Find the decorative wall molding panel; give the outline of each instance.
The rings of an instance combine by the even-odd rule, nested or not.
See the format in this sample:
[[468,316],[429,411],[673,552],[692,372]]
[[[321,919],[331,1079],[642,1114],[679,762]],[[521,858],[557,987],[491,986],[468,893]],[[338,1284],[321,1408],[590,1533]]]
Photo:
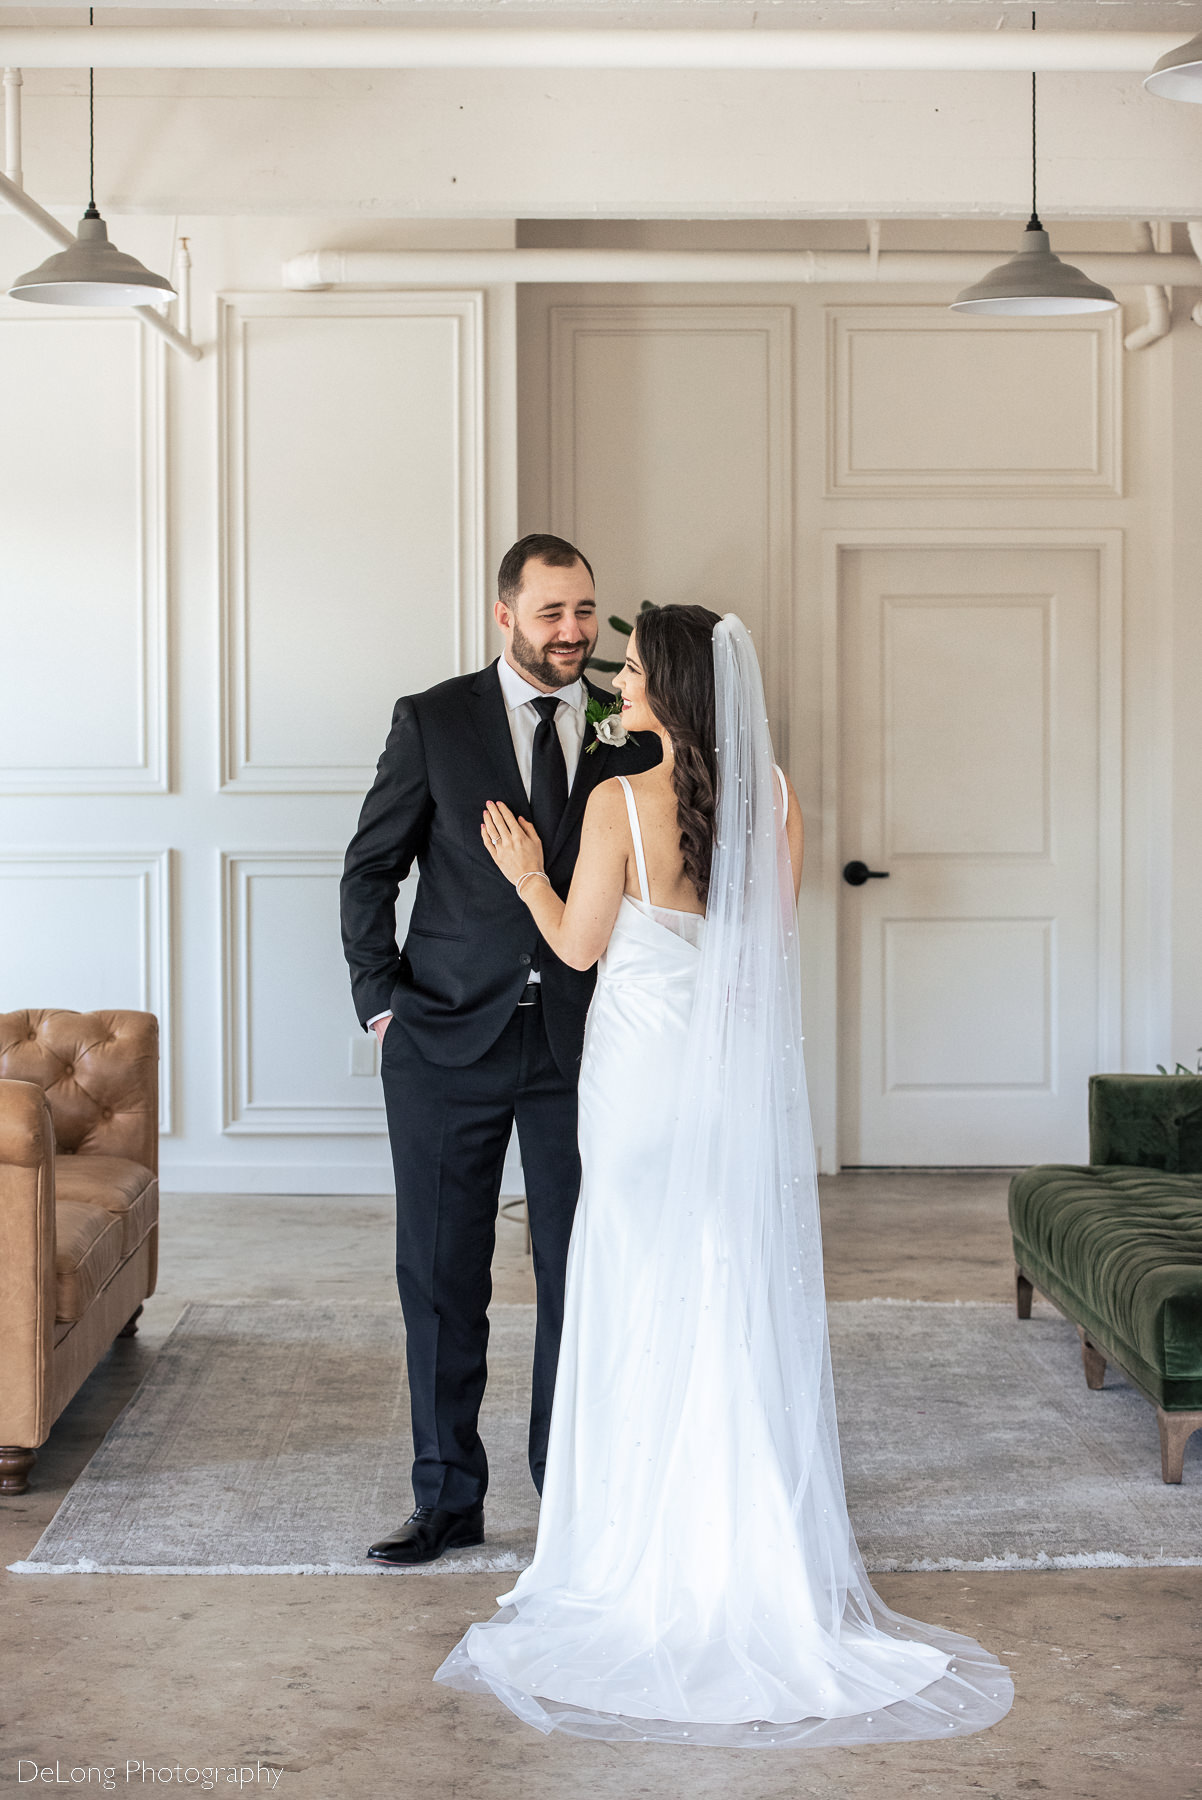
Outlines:
[[[340,852],[270,850],[222,854],[223,1026],[222,1128],[225,1133],[290,1137],[382,1134],[386,1129],[381,1090],[375,1075],[374,1045],[362,1035],[350,1004],[347,974],[338,936],[338,890],[343,858]],[[363,1056],[362,1073],[351,1073],[351,1058]],[[409,894],[405,894],[399,928],[403,937]]]
[[166,494],[163,344],[135,318],[106,311],[47,318],[38,309],[0,301],[0,379],[6,427],[0,434],[0,491],[5,497],[0,537],[0,591],[4,605],[4,650],[0,662],[0,794],[157,793],[168,788]]
[[221,784],[237,791],[320,793],[359,792],[371,784],[382,733],[396,696],[479,666],[485,651],[483,295],[477,291],[390,294],[236,295],[219,299],[223,679]]
[[553,528],[586,547],[598,570],[602,617],[613,611],[633,620],[643,602],[693,601],[743,616],[759,647],[778,754],[787,755],[793,564],[792,420],[793,414],[792,309],[786,306],[616,304],[552,306],[550,313],[550,488]]
[[[882,921],[884,1093],[935,1096],[977,1090],[995,1095],[1051,1091],[1054,1077],[1054,947],[1056,920],[1031,916],[1010,919],[991,917],[894,918]],[[937,1014],[929,1005],[929,996],[939,990],[944,1001]]]
[[1122,313],[1095,314],[1085,319],[1024,321],[956,316],[940,306],[863,306],[827,309],[827,491],[830,496],[948,494],[1062,497],[1121,493]]
[[970,594],[900,594],[884,596],[880,615],[884,725],[891,751],[883,766],[883,857],[997,858],[1046,861],[1051,854],[1053,594]]
[[5,1011],[26,1007],[88,1011],[121,1008],[155,1013],[160,1024],[160,1131],[171,1133],[173,1112],[172,944],[171,851],[8,849],[0,851],[0,1003]]

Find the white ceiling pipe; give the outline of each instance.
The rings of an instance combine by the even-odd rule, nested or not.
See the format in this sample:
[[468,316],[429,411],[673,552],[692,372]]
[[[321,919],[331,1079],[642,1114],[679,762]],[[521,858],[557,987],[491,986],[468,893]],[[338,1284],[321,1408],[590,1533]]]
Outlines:
[[5,67],[3,81],[5,113],[5,173],[8,179],[19,188],[23,188],[21,108],[22,75],[19,68]]
[[[1169,335],[1172,327],[1171,297],[1168,288],[1158,285],[1148,285],[1145,290],[1147,309],[1147,319],[1144,325],[1135,328],[1124,337],[1124,347],[1129,351],[1141,350]],[[1154,227],[1152,221],[1132,221],[1132,237],[1138,252],[1155,250]]]
[[[1187,232],[1191,246],[1196,256],[1202,261],[1202,221],[1187,221]],[[1202,300],[1192,308],[1191,318],[1195,324],[1202,326]]]
[[[679,251],[564,249],[469,251],[317,251],[298,255],[283,264],[283,283],[286,288],[312,290],[340,286],[452,286],[485,283],[804,283],[928,283],[962,287],[982,278],[996,262],[996,256],[956,252],[882,252],[874,257],[870,251]],[[1077,259],[1092,279],[1112,286],[1177,285],[1202,288],[1202,265],[1194,256],[1107,252]]]
[[1168,289],[1161,285],[1148,285],[1145,290],[1148,315],[1146,323],[1125,335],[1124,347],[1130,351],[1142,349],[1168,335],[1172,325],[1171,303]]
[[[46,236],[65,249],[76,242],[76,234],[27,195],[24,190],[6,176],[0,174],[0,199],[38,228]],[[180,333],[154,307],[139,305],[130,309],[178,351],[192,360],[200,360],[203,350]]]
[[0,198],[61,247],[68,247],[75,242],[75,232],[48,212],[29,196],[6,175],[0,178]]
[[190,339],[191,331],[191,271],[193,266],[188,237],[182,236],[177,241],[173,284],[177,294],[176,307],[177,327],[184,337]]
[[1134,31],[981,31],[744,29],[471,28],[398,25],[324,26],[105,26],[101,28],[22,26],[0,29],[0,62],[33,68],[364,69],[639,69],[737,71],[977,71],[1145,73],[1180,41],[1178,34]]

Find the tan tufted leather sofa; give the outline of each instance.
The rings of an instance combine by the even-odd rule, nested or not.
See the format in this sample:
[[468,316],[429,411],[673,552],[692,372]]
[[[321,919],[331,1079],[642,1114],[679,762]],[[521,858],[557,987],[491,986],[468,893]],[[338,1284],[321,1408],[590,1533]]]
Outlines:
[[155,1291],[158,1241],[158,1026],[154,1015],[129,1011],[80,1013],[64,1010],[26,1010],[0,1014],[0,1493],[23,1493],[37,1452],[63,1409],[116,1337],[133,1335],[142,1301]]

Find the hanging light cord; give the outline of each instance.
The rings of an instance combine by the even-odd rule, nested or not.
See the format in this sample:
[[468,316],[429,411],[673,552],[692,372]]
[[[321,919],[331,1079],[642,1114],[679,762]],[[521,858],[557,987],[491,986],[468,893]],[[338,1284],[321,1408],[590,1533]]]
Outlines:
[[[90,195],[88,208],[84,216],[90,219],[101,217],[96,207],[94,165],[95,161],[94,144],[94,68],[89,68],[89,166],[90,178],[89,187]],[[89,7],[89,27],[94,26],[94,9]]]
[[[1032,154],[1032,177],[1031,181],[1032,203],[1031,216],[1027,230],[1042,230],[1037,209],[1037,137],[1036,133],[1037,117],[1036,111],[1037,75],[1033,68],[1031,76],[1031,132]],[[1031,17],[1033,33],[1036,28],[1036,15],[1033,9]]]

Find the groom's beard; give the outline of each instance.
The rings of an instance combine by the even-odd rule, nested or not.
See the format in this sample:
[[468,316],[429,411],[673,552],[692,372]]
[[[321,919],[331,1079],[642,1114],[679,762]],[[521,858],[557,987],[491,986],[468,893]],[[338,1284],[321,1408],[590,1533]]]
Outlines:
[[580,642],[578,659],[574,660],[563,657],[552,657],[547,653],[551,648],[560,649],[576,646],[546,646],[541,649],[533,644],[523,633],[515,619],[511,644],[512,658],[530,677],[550,688],[560,688],[569,685],[582,675],[591,647],[585,642]]

